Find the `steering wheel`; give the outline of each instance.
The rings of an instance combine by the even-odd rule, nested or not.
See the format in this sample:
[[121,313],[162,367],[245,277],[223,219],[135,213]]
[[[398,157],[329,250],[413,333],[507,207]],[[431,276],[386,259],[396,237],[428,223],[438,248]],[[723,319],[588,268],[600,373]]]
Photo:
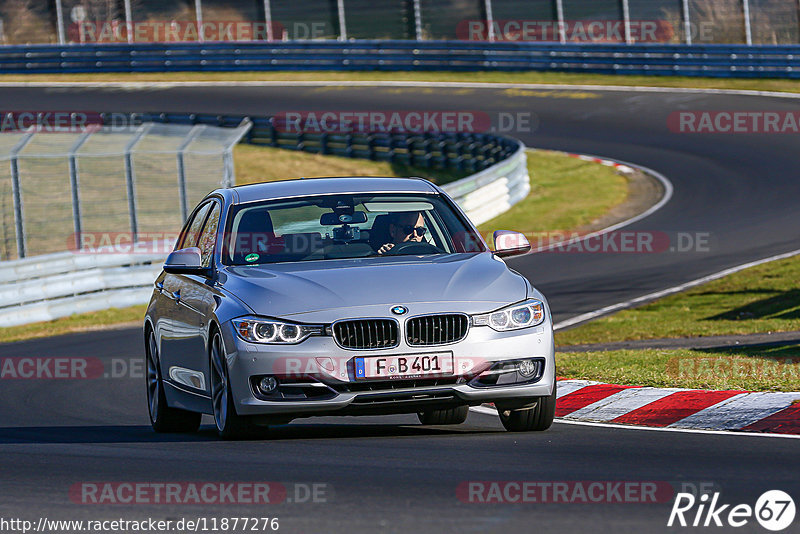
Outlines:
[[407,255],[430,254],[440,253],[443,251],[436,246],[424,241],[419,242],[413,241],[409,241],[397,244],[385,253],[383,255],[399,255],[403,254]]

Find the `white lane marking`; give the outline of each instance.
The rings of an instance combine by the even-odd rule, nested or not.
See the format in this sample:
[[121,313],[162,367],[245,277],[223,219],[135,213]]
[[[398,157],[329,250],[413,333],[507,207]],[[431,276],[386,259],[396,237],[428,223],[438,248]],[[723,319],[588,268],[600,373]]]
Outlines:
[[321,80],[289,80],[285,81],[275,80],[245,80],[239,81],[168,81],[164,82],[128,81],[0,81],[0,87],[104,87],[139,88],[204,87],[234,87],[238,86],[251,87],[289,86],[308,87],[357,86],[370,87],[378,86],[395,87],[422,87],[493,89],[534,89],[557,90],[576,90],[622,92],[642,92],[726,95],[759,96],[796,99],[800,98],[800,94],[790,92],[726,89],[647,86],[626,86],[579,84],[515,83],[489,82],[402,81],[397,80],[371,81]]
[[623,390],[568,414],[564,418],[581,420],[602,421],[609,421],[681,390],[675,389],[645,388],[631,388]]
[[698,428],[716,430],[740,429],[774,414],[788,407],[796,400],[800,400],[800,393],[780,393],[756,392],[740,394],[700,411],[668,426],[675,428]]
[[694,287],[758,265],[792,257],[800,254],[800,248],[789,252],[735,266],[704,277],[669,288],[651,293],[590,312],[578,315],[560,322],[554,325],[554,331],[594,319],[624,309],[632,307],[637,304],[648,302],[676,293],[681,292]]
[[[716,435],[740,437],[780,438],[789,439],[800,439],[800,435],[741,432],[668,427],[651,427],[632,425],[611,423],[578,421],[556,418],[554,422],[557,424],[562,424],[628,430],[667,432]],[[470,407],[470,411],[486,415],[491,415],[498,416],[495,409],[480,406]]]
[[576,380],[569,380],[567,381],[559,381],[558,384],[557,395],[557,399],[574,392],[579,390],[587,386],[592,385],[599,384],[599,382],[592,381]]

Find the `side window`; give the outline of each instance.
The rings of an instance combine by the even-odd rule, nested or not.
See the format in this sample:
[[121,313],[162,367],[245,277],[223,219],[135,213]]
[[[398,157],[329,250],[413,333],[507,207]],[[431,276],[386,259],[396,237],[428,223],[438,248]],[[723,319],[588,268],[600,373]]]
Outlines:
[[204,226],[197,245],[200,248],[202,256],[202,265],[205,267],[210,267],[212,262],[213,254],[216,242],[216,236],[220,220],[221,208],[219,203],[213,202],[213,208]]
[[208,212],[211,207],[212,203],[209,202],[202,206],[196,213],[187,227],[185,232],[181,237],[181,239],[177,249],[181,249],[196,246],[205,219]]

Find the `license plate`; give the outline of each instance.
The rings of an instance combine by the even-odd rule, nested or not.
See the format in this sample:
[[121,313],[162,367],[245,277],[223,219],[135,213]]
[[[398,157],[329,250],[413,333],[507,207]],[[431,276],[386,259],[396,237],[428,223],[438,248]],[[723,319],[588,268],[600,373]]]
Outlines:
[[452,353],[429,353],[427,354],[420,354],[389,356],[361,357],[355,357],[355,374],[357,379],[393,379],[444,376],[450,376],[454,375],[453,357]]

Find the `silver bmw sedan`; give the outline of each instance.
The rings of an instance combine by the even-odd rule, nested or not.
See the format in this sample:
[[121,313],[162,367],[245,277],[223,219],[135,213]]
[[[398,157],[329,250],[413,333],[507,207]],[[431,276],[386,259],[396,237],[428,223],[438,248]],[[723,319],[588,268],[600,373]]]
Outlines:
[[237,439],[301,417],[417,413],[421,424],[444,425],[464,423],[470,406],[493,403],[505,428],[511,431],[547,430],[553,421],[557,401],[552,323],[547,301],[522,275],[508,268],[502,258],[528,252],[531,247],[522,233],[495,231],[492,252],[463,212],[439,187],[425,180],[410,178],[324,178],[255,184],[214,191],[198,204],[188,219],[157,280],[144,320],[148,405],[152,425],[156,432],[189,432],[198,430],[202,414],[213,415],[220,436]]

